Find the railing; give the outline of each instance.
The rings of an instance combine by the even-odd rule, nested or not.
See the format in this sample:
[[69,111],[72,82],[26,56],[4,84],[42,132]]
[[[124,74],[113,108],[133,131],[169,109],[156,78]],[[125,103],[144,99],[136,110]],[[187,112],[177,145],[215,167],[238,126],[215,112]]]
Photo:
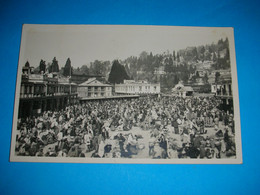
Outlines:
[[71,93],[50,93],[44,94],[46,93],[36,94],[20,94],[20,98],[30,98],[45,97],[57,96],[68,95],[77,95],[77,92],[73,92]]

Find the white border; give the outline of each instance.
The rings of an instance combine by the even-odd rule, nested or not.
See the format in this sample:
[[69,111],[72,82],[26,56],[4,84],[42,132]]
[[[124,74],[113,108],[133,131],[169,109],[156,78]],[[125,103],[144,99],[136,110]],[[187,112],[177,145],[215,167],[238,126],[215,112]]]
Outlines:
[[[71,28],[76,28],[80,29],[90,27],[100,26],[107,27],[107,25],[36,25],[25,24],[23,27],[20,50],[19,63],[17,73],[16,87],[13,119],[12,134],[10,157],[10,162],[52,162],[75,163],[113,163],[136,164],[242,164],[242,155],[241,132],[240,120],[239,101],[238,91],[237,74],[235,51],[234,34],[233,28],[227,27],[221,29],[225,29],[229,42],[232,82],[233,98],[234,112],[235,128],[236,158],[232,159],[136,159],[114,158],[83,158],[61,157],[41,157],[19,156],[15,156],[15,149],[16,133],[18,113],[20,93],[21,73],[24,60],[24,49],[26,45],[27,35],[28,30],[32,27],[38,27],[42,29],[48,29],[48,27],[64,29]],[[184,27],[162,26],[144,26],[150,28],[172,28],[170,29],[179,28],[187,28],[191,30],[197,28],[210,28],[214,30],[220,29],[222,27]],[[133,28],[144,27],[142,26],[137,26],[113,25],[117,27],[128,28]]]

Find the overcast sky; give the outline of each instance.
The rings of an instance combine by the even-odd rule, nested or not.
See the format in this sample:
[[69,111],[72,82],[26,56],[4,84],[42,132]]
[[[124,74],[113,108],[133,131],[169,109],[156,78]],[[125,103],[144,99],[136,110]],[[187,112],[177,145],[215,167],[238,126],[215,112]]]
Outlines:
[[183,49],[189,46],[196,46],[210,44],[217,41],[222,38],[224,39],[229,36],[231,36],[232,28],[205,28],[154,26],[112,26],[64,25],[56,26],[58,25],[24,25],[23,37],[21,49],[23,55],[19,58],[23,66],[28,59],[31,66],[37,67],[41,59],[45,60],[47,63],[52,61],[53,57],[57,59],[60,67],[63,67],[68,57],[70,57],[73,67],[80,67],[85,64],[89,64],[95,60],[104,60],[125,59],[130,56],[138,56],[143,51],[151,52],[154,54],[158,54],[168,50],[171,52],[175,50]]

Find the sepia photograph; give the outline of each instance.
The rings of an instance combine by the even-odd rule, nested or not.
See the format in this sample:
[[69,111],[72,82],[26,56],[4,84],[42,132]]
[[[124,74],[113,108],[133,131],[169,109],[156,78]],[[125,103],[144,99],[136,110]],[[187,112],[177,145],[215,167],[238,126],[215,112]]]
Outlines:
[[233,28],[223,27],[190,27],[156,26],[106,25],[41,25],[23,24],[15,96],[10,161],[19,162],[57,162],[82,163],[192,164],[242,164],[242,158],[240,120],[235,48]]

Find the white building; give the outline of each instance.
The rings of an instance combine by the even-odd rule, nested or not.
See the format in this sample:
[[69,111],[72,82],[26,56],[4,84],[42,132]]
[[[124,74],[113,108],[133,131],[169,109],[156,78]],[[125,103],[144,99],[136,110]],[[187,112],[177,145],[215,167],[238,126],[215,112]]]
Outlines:
[[120,94],[159,94],[160,92],[160,84],[158,83],[155,84],[149,83],[146,81],[140,81],[136,82],[133,80],[124,80],[124,83],[122,84],[115,84],[115,93]]
[[107,84],[105,84],[99,81],[95,78],[91,78],[84,82],[79,85],[78,86],[78,96],[82,98],[85,97],[92,97],[90,98],[97,97],[107,97],[112,96],[112,86]]
[[165,75],[166,73],[164,69],[164,66],[160,66],[159,68],[155,68],[154,74],[157,75]]

